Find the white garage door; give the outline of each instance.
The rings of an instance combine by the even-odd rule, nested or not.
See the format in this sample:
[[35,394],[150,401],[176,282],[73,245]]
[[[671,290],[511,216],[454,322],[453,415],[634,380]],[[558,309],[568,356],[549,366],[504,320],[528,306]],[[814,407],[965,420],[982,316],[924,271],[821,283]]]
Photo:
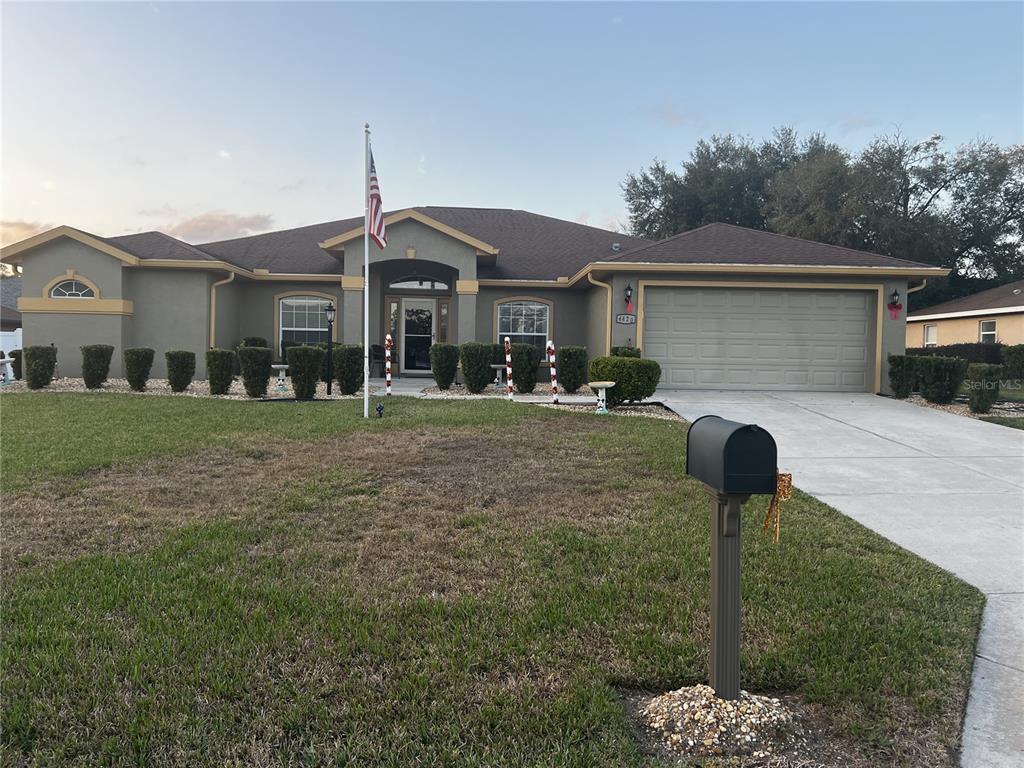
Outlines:
[[661,387],[683,389],[718,389],[867,391],[873,358],[871,340],[870,293],[861,291],[758,288],[649,287],[645,288],[643,303],[643,356],[657,360],[663,368]]

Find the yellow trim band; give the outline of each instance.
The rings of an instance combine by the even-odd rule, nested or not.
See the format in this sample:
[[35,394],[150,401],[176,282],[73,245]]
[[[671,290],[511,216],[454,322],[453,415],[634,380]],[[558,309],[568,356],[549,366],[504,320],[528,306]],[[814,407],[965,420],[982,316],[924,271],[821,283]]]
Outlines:
[[26,297],[18,298],[18,310],[23,313],[103,314],[133,315],[133,301],[121,299],[94,299]]
[[340,285],[343,290],[360,291],[364,290],[364,278],[360,276],[342,276],[340,280]]
[[455,288],[457,294],[478,294],[480,285],[479,281],[475,280],[456,280]]

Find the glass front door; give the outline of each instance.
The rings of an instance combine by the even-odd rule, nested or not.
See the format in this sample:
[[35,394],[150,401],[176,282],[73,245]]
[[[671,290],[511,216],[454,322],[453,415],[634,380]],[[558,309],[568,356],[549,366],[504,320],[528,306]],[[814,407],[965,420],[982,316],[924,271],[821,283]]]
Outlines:
[[429,357],[429,349],[434,340],[436,329],[436,299],[415,299],[407,298],[402,300],[402,370],[408,372],[429,372],[431,368]]

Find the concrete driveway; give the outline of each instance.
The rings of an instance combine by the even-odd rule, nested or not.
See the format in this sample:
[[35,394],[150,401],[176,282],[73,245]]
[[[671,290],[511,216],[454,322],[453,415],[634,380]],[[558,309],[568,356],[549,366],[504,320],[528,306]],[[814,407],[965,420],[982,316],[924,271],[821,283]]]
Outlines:
[[966,718],[961,762],[964,768],[997,768],[1024,765],[1024,581],[1024,432],[869,394],[660,391],[654,396],[689,420],[711,413],[741,422],[756,423],[768,429],[778,442],[780,470],[793,472],[795,485],[868,527],[978,587],[987,597]]

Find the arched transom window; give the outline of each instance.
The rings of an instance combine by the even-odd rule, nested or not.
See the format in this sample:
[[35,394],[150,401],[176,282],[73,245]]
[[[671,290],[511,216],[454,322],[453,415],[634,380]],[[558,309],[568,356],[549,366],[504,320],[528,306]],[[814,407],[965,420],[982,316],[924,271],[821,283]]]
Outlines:
[[290,342],[307,344],[324,343],[328,342],[328,327],[325,309],[331,303],[328,299],[315,296],[292,296],[280,299],[280,342]]
[[72,279],[59,282],[50,289],[50,297],[55,298],[95,298],[95,293],[93,289],[81,281]]
[[449,290],[449,284],[440,278],[422,275],[408,275],[392,280],[389,284],[389,288],[394,289],[408,291],[422,290],[429,291],[442,291]]
[[518,343],[530,344],[543,351],[550,333],[550,305],[540,301],[523,299],[505,302],[498,305],[497,318],[497,340],[500,344],[507,335],[513,344]]

